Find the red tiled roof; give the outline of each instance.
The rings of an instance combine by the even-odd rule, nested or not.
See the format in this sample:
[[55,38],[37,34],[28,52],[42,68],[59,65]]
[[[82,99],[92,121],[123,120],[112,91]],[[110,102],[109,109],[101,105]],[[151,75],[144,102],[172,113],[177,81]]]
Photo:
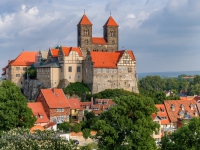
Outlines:
[[32,133],[34,133],[34,131],[38,130],[43,131],[44,129],[45,128],[39,125],[36,125],[34,126],[30,129],[31,134]]
[[[119,60],[125,51],[123,49],[123,51],[107,52],[90,52],[92,59],[93,64],[94,62],[94,68],[117,68],[117,64]],[[135,58],[131,50],[128,50],[128,52],[132,59],[135,60]]]
[[164,120],[162,118],[161,123],[162,125],[166,124],[170,124],[170,122],[166,109],[164,104],[156,104],[155,106],[157,107],[158,111],[157,116],[162,117],[160,118],[165,117],[167,118]]
[[54,89],[41,89],[41,93],[42,93],[47,103],[50,108],[65,108],[70,107],[70,105],[62,89],[58,89],[52,88]]
[[48,128],[53,126],[57,124],[55,122],[51,122],[47,124],[43,127],[46,128]]
[[[184,105],[184,112],[189,112],[190,116],[190,118],[194,117],[195,116],[194,113],[195,111],[199,112],[198,111],[196,107],[196,101],[194,100],[165,100],[164,103],[166,109],[170,120],[172,121],[170,122],[174,122],[178,121],[178,120],[180,117],[179,113],[181,110],[181,105]],[[175,106],[175,110],[173,112],[172,108],[172,104],[173,105]],[[192,103],[194,107],[192,111],[190,106]],[[199,117],[199,114],[198,115]]]
[[13,61],[9,63],[11,67],[12,66],[29,66],[33,64],[34,62],[35,64],[35,59],[38,52],[24,52],[26,51],[23,52]]
[[110,16],[104,26],[117,26],[118,28],[118,25],[112,17],[113,16]]
[[79,26],[80,24],[83,25],[83,24],[86,25],[92,25],[92,24],[86,15],[84,14],[78,24]]
[[[115,104],[113,100],[112,102],[112,99],[96,99],[96,104],[93,105],[93,108],[99,108],[99,110],[93,110],[95,109],[91,110],[95,113],[93,114],[99,114],[103,111],[108,109]],[[108,103],[105,103],[106,102]]]
[[107,44],[104,38],[102,37],[92,37],[92,43],[95,44],[105,44],[103,45]]
[[[35,117],[36,116],[37,116],[37,120],[36,123],[48,123],[49,121],[49,120],[45,112],[41,102],[31,102],[33,103],[28,103],[28,106],[32,111]],[[42,115],[42,118],[39,117]]]
[[180,100],[192,100],[196,97],[194,96],[182,96],[181,95]]
[[53,57],[58,57],[58,55],[59,49],[51,48],[51,52]]
[[75,51],[80,55],[78,56],[82,57],[82,53],[80,48],[78,47],[64,47],[62,46],[61,48],[65,56],[68,56],[71,51]]
[[80,109],[81,107],[80,108],[80,104],[79,100],[74,98],[75,99],[67,99],[67,101],[68,101],[70,105],[70,109]]

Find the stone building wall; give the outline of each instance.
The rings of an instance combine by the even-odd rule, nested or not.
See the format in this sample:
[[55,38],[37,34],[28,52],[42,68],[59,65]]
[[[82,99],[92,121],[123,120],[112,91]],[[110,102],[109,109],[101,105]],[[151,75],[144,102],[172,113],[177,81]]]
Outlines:
[[27,66],[9,66],[10,73],[9,75],[9,79],[13,82],[18,86],[21,88],[25,87],[24,86],[24,84],[25,78],[24,80],[24,75],[27,69]]

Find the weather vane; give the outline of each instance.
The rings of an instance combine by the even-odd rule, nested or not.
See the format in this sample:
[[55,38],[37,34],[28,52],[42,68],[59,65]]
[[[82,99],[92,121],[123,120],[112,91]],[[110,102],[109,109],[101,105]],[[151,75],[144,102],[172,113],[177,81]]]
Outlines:
[[111,10],[110,12],[110,17],[111,15]]
[[85,13],[85,8],[84,10],[84,15]]

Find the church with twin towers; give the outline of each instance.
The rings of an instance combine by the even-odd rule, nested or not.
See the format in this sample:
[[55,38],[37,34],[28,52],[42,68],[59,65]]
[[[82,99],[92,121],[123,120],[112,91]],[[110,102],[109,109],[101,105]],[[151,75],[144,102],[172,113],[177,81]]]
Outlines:
[[110,52],[117,51],[118,49],[118,25],[112,17],[111,15],[106,22],[103,27],[103,37],[92,37],[92,25],[93,25],[86,15],[84,14],[77,26],[77,44],[79,48],[80,46],[84,56],[86,56],[87,51],[93,51]]

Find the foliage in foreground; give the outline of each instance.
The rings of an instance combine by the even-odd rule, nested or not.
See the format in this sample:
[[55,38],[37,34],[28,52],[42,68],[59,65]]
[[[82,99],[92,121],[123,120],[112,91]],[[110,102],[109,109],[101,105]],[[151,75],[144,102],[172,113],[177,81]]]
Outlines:
[[74,94],[79,96],[80,97],[84,97],[89,91],[90,93],[90,91],[86,84],[78,82],[74,82],[76,83],[71,83],[65,88],[63,90],[65,94],[69,94],[71,96]]
[[89,150],[98,149],[98,147],[96,143],[90,143],[85,146],[83,146],[79,149],[82,150]]
[[183,126],[173,133],[169,135],[165,135],[162,139],[161,144],[161,150],[198,150],[200,147],[200,118],[193,118],[193,119],[183,125]]
[[39,131],[39,130],[34,132],[36,133],[30,133],[29,129],[21,128],[15,128],[17,129],[13,129],[7,132],[3,132],[3,134],[0,138],[0,150],[12,150],[30,150],[28,149],[38,150],[42,149],[43,150],[71,150],[76,149],[77,145],[72,141],[67,141],[67,140],[60,137],[57,132],[56,132],[52,130]]
[[32,111],[27,105],[26,99],[22,94],[19,88],[15,84],[8,80],[2,82],[2,85],[0,85],[0,119],[0,131],[2,130],[7,131],[14,128],[18,127],[22,127],[29,128],[33,126],[36,120],[36,119],[33,114]]
[[152,116],[151,118],[152,113],[158,112],[151,98],[146,98],[135,96],[126,96],[114,99],[117,105],[110,108],[109,110],[102,113],[99,119],[92,127],[93,130],[97,131],[95,138],[98,142],[98,147],[101,149],[128,150],[132,149],[133,150],[139,149],[143,150],[156,149],[155,141],[152,137],[153,131],[159,128],[158,124],[152,121]]

